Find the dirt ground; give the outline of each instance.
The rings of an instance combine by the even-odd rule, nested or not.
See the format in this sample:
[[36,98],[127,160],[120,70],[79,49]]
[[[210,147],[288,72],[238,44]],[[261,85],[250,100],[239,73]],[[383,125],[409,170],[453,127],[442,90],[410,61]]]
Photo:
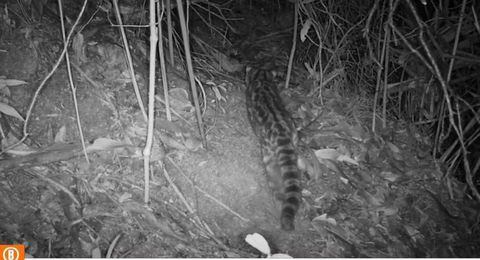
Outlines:
[[[267,186],[260,155],[260,146],[246,118],[243,78],[211,78],[200,74],[206,90],[204,118],[209,149],[202,149],[191,102],[187,99],[188,85],[185,72],[168,67],[168,77],[173,109],[183,117],[173,116],[173,122],[166,121],[163,102],[156,101],[156,139],[152,161],[151,201],[147,208],[143,203],[143,162],[141,154],[145,140],[146,127],[139,109],[125,62],[122,48],[107,41],[99,41],[85,48],[87,60],[80,62],[79,69],[72,68],[82,130],[88,145],[104,137],[123,145],[89,153],[90,164],[82,155],[77,121],[65,63],[60,65],[38,96],[28,127],[29,136],[22,146],[15,147],[16,155],[2,149],[22,138],[23,121],[2,113],[2,128],[5,132],[0,159],[0,235],[0,243],[24,243],[27,247],[27,253],[35,257],[105,257],[110,248],[114,257],[259,257],[263,255],[244,241],[246,234],[259,233],[265,237],[274,251],[297,257],[467,257],[479,254],[478,222],[472,221],[479,211],[460,194],[465,185],[454,180],[444,181],[435,162],[428,154],[428,143],[418,132],[404,124],[392,124],[378,136],[368,130],[371,114],[359,105],[368,101],[367,97],[340,97],[333,88],[323,93],[324,105],[305,98],[305,90],[311,82],[302,78],[295,89],[284,91],[285,98],[298,126],[306,126],[301,132],[301,155],[307,170],[303,179],[303,203],[296,221],[296,230],[289,233],[279,230],[278,206]],[[62,49],[62,43],[41,32],[28,33],[18,30],[0,38],[0,77],[27,81],[25,85],[3,88],[0,101],[9,105],[25,116],[34,94]],[[146,102],[146,65],[140,57],[135,63],[142,96]],[[34,160],[19,164],[14,160],[28,151]],[[156,94],[163,100],[163,89],[159,84]],[[60,160],[52,159],[66,154],[72,155]],[[43,151],[53,156],[38,155]],[[307,125],[315,117],[314,123]]]

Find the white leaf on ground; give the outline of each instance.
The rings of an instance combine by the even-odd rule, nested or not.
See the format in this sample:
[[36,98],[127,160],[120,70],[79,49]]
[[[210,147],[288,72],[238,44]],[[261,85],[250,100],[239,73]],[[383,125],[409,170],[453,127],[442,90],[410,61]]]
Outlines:
[[354,165],[358,166],[359,164],[356,160],[346,155],[339,155],[337,159],[338,161],[343,162],[349,163]]
[[3,86],[17,86],[27,84],[27,82],[21,80],[11,79],[0,79],[0,87]]
[[337,158],[341,155],[334,149],[320,149],[315,151],[315,154],[318,159],[324,159],[337,160]]
[[318,160],[324,160],[326,159],[334,161],[344,162],[349,163],[355,165],[359,165],[359,163],[354,159],[346,155],[340,154],[337,150],[333,149],[320,149],[315,151],[315,154]]
[[245,239],[246,242],[264,254],[265,254],[268,256],[270,256],[271,252],[270,248],[268,244],[268,243],[263,236],[257,233],[253,233],[255,234],[248,234]]
[[101,258],[101,252],[99,248],[100,247],[95,247],[92,251],[92,258]]
[[132,198],[132,194],[127,192],[123,193],[119,198],[118,200],[121,204],[122,203]]
[[326,222],[333,225],[337,225],[337,223],[335,219],[327,217],[327,214],[323,214],[321,215],[316,217],[311,221],[317,221]]
[[390,142],[386,142],[387,146],[389,147],[392,152],[396,153],[400,153],[400,150],[397,146]]
[[58,131],[56,135],[55,134],[54,142],[57,143],[66,143],[66,127],[64,124]]
[[278,253],[280,254],[274,254],[269,257],[269,258],[284,259],[289,259],[294,258],[289,255],[285,254]]
[[400,176],[389,171],[382,171],[380,174],[380,176],[387,180],[391,182],[395,182]]
[[390,142],[388,142],[386,143],[389,148],[393,153],[393,157],[397,160],[402,161],[403,159],[403,158],[400,152],[401,152],[399,148],[397,146]]
[[99,138],[94,141],[94,143],[86,147],[87,152],[95,151],[110,150],[121,147],[129,146],[129,144],[111,139],[107,138]]

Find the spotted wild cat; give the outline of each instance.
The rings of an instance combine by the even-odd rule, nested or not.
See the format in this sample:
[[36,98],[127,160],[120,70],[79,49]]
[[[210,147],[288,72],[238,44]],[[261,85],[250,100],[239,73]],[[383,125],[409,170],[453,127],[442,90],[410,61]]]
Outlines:
[[294,223],[295,215],[299,208],[301,200],[301,188],[300,184],[301,175],[297,165],[297,156],[295,147],[296,143],[297,133],[293,122],[283,103],[275,84],[272,72],[266,69],[247,68],[246,79],[246,99],[247,111],[250,123],[261,144],[263,160],[267,175],[267,179],[272,190],[276,198],[280,200],[282,204],[280,222],[283,230],[293,230],[295,226]]

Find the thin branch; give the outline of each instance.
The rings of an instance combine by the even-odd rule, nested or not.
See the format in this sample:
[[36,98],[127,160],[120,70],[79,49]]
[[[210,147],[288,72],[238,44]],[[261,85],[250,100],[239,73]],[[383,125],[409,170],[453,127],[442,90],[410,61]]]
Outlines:
[[165,103],[166,117],[168,121],[172,121],[170,105],[169,96],[167,77],[165,60],[165,56],[163,46],[163,41],[162,24],[161,22],[165,11],[165,7],[162,1],[162,6],[161,11],[160,8],[160,2],[158,2],[156,6],[157,6],[158,33],[158,40],[159,38],[158,44],[160,64],[161,73],[162,77],[162,84],[164,92]]
[[297,35],[298,29],[298,19],[299,7],[299,3],[295,1],[294,20],[294,28],[293,33],[292,46],[288,63],[287,73],[285,83],[285,88],[288,88],[290,80],[292,68],[293,60],[296,48]]
[[147,121],[147,115],[140,93],[138,85],[136,80],[135,73],[131,56],[128,42],[120,13],[120,11],[118,5],[118,0],[113,0],[113,5],[114,5],[117,22],[118,23],[120,32],[122,36],[124,50],[125,52],[125,56],[127,60],[127,64],[129,69],[130,75],[134,89],[134,90],[137,100],[139,106],[145,121]]
[[153,143],[153,139],[155,106],[155,75],[156,51],[157,43],[158,39],[155,24],[155,0],[149,0],[149,16],[150,30],[149,71],[149,82],[148,105],[148,114],[147,135],[146,140],[145,147],[143,151],[144,167],[144,181],[145,185],[144,198],[144,202],[147,203],[149,202],[149,189],[150,167],[150,157]]
[[170,63],[172,67],[175,67],[174,55],[173,50],[173,27],[171,17],[171,11],[172,13],[171,6],[171,0],[166,0],[167,16],[167,31],[168,39],[169,51]]
[[177,4],[177,9],[179,16],[181,28],[186,60],[187,64],[187,68],[189,79],[191,89],[196,112],[197,123],[202,141],[203,147],[207,150],[207,144],[201,112],[199,106],[197,91],[195,82],[191,55],[189,39],[187,26],[182,3],[181,4],[181,0],[176,0]]
[[[65,52],[65,58],[67,67],[68,77],[72,94],[74,105],[77,125],[82,146],[84,155],[88,165],[90,162],[86,149],[85,140],[82,128],[79,111],[77,98],[76,93],[76,88],[74,84],[72,74],[70,61],[68,52]],[[68,43],[66,40],[64,20],[63,12],[63,8],[62,1],[58,0],[59,15],[60,17],[63,41],[67,47]]]

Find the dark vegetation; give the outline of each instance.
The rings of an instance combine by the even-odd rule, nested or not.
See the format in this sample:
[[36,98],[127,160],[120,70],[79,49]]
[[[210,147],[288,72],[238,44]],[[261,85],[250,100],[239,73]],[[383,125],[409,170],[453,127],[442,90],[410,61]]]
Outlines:
[[[0,243],[22,243],[27,246],[27,253],[36,257],[253,257],[261,254],[243,241],[246,234],[256,232],[265,236],[275,251],[306,257],[479,257],[480,250],[480,1],[469,0],[311,1],[261,0],[215,1],[193,0],[183,6],[188,32],[184,28],[176,1],[162,0],[156,20],[161,19],[161,52],[150,57],[149,49],[154,43],[149,36],[149,1],[120,1],[119,9],[128,46],[122,37],[114,1],[86,0],[64,0],[60,11],[58,2],[51,0],[9,0],[0,3]],[[267,66],[278,79],[278,85],[299,130],[299,151],[305,171],[304,197],[297,230],[288,234],[279,231],[274,206],[265,191],[257,144],[246,119],[242,86],[245,66]],[[147,139],[148,88],[149,80],[148,66],[153,57],[157,63],[156,76],[157,80],[155,127]],[[149,206],[143,204],[145,181],[141,171],[151,172]],[[146,170],[141,160],[144,146],[151,156]],[[189,47],[185,47],[183,33],[188,36]]]

